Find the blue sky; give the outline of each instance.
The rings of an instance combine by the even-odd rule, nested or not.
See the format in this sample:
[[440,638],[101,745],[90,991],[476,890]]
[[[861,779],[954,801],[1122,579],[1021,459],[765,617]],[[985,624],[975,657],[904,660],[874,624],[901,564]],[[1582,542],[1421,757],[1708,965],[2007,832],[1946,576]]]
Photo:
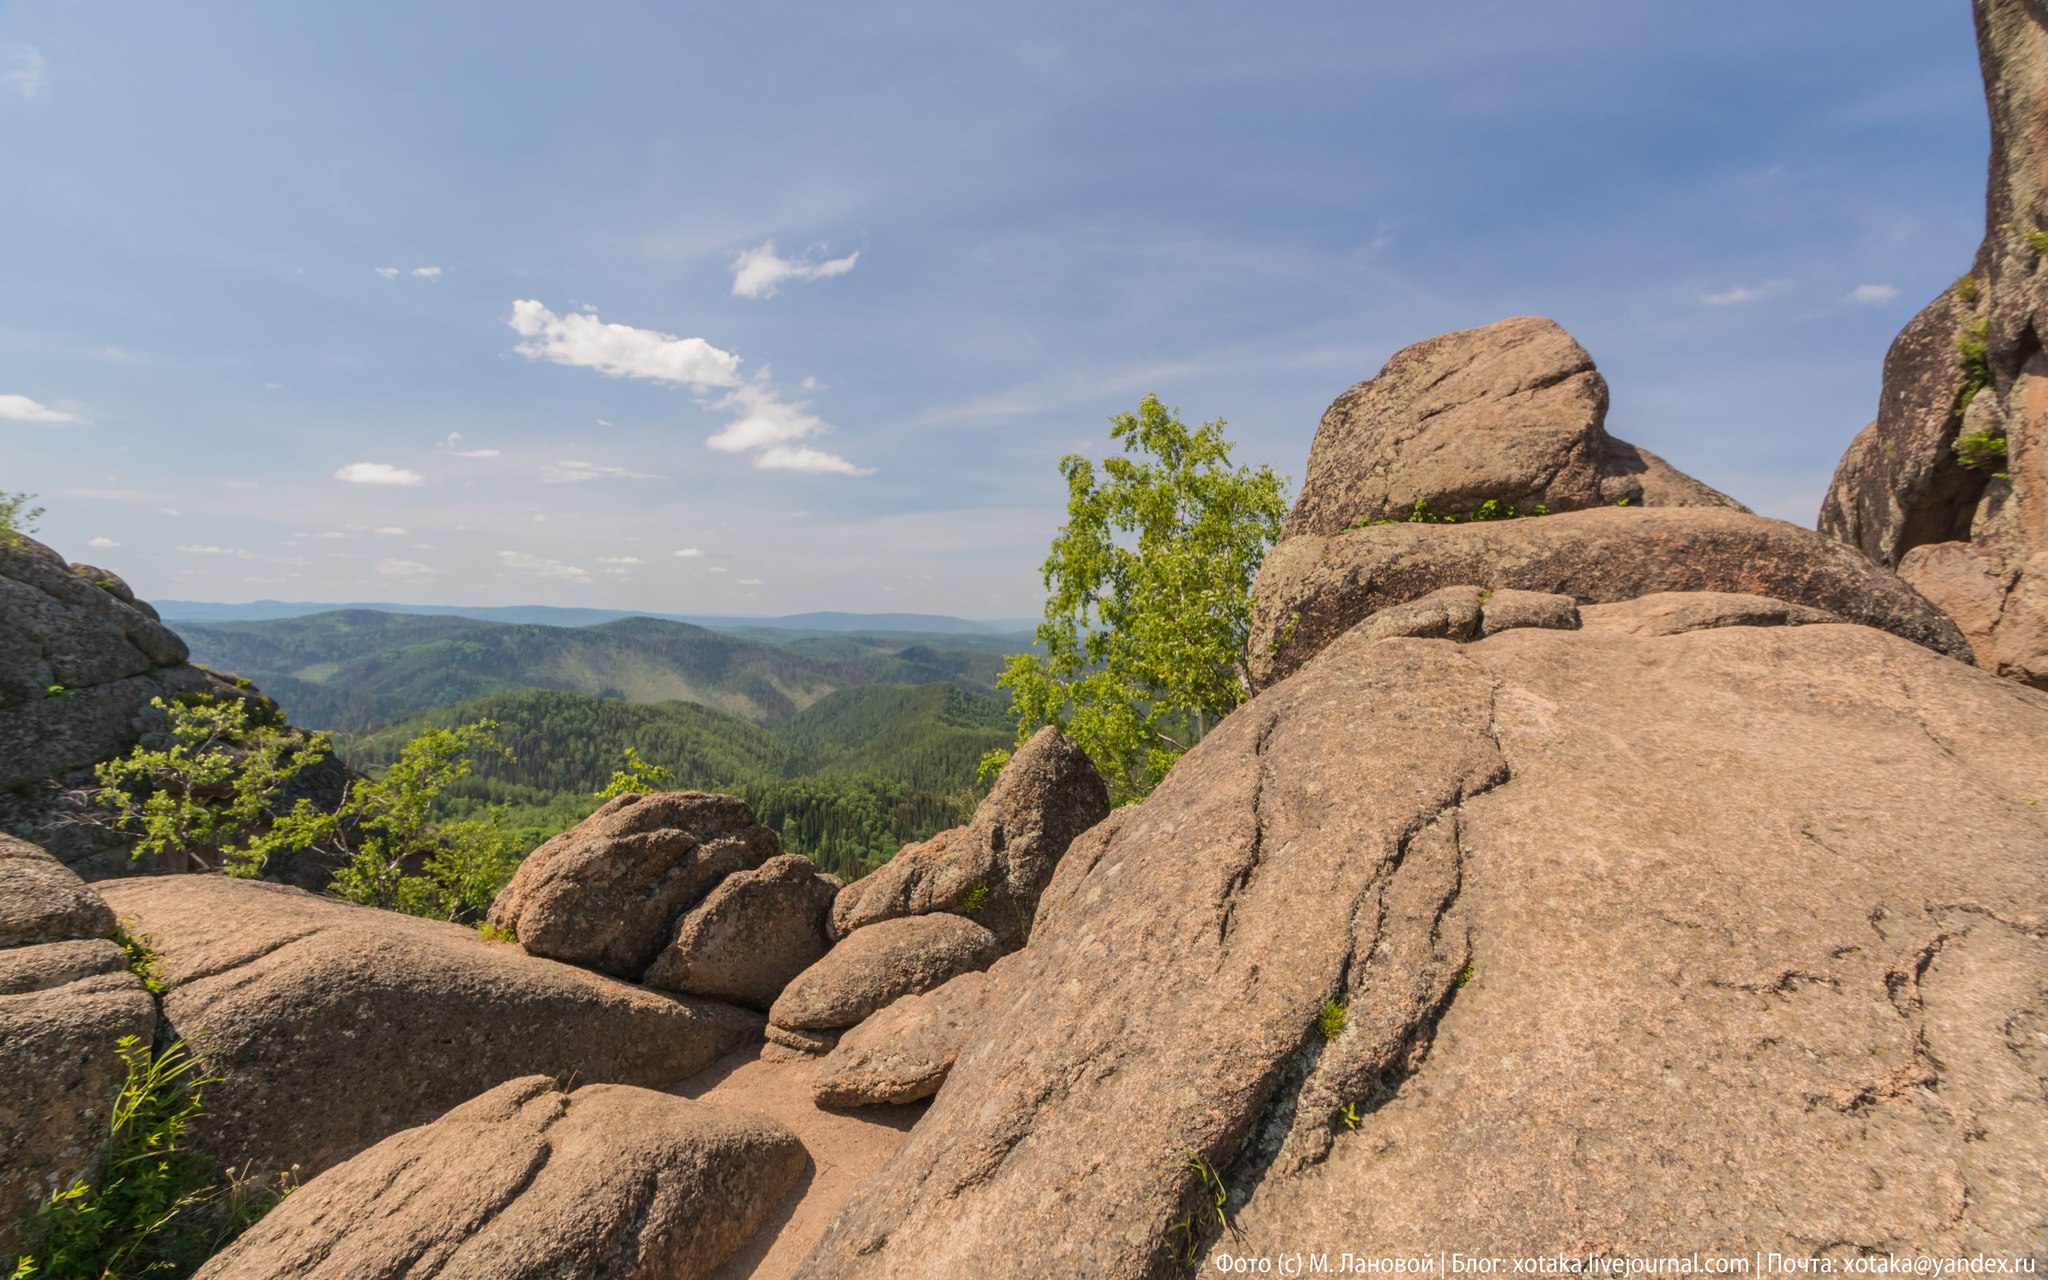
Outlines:
[[1771,515],[1810,524],[1835,459],[1875,409],[1883,350],[1909,315],[1966,267],[1980,235],[1987,134],[1968,5],[1959,0],[1441,0],[1437,3],[638,4],[33,2],[0,4],[0,488],[40,494],[44,541],[124,574],[145,597],[555,604],[758,615],[831,608],[1026,617],[1040,606],[1039,564],[1062,513],[1059,455],[1108,451],[1107,417],[1154,390],[1191,420],[1225,417],[1239,457],[1298,477],[1323,406],[1409,341],[1522,313],[1556,316],[1586,344],[1614,388],[1609,428]]

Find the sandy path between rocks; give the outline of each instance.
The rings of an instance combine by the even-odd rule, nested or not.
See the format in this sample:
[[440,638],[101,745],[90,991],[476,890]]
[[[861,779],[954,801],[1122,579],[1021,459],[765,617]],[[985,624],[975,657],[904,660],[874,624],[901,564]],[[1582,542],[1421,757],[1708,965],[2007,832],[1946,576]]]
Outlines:
[[800,1138],[811,1156],[812,1168],[778,1203],[751,1243],[716,1273],[712,1280],[786,1280],[836,1216],[857,1185],[879,1168],[926,1109],[926,1104],[834,1110],[819,1109],[810,1099],[815,1060],[787,1062],[763,1060],[759,1043],[730,1054],[673,1091],[700,1101],[767,1116],[787,1126]]

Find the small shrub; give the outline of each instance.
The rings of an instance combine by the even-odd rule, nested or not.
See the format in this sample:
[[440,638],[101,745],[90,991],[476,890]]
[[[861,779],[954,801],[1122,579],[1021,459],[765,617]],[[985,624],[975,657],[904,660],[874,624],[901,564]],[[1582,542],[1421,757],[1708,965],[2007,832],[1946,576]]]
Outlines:
[[1965,375],[1965,384],[1958,397],[1957,413],[1965,412],[1977,393],[1990,384],[1991,380],[1988,358],[1988,318],[1980,316],[1972,320],[1957,333],[1955,340],[1958,362]]
[[130,1035],[116,1045],[127,1074],[113,1111],[108,1166],[96,1187],[82,1178],[52,1196],[29,1221],[25,1235],[27,1250],[18,1260],[14,1276],[116,1280],[147,1276],[186,1277],[293,1188],[289,1176],[267,1185],[231,1173],[223,1179],[215,1161],[190,1144],[190,1128],[203,1109],[203,1090],[217,1078],[203,1076],[181,1040],[155,1055],[141,1039]]
[[1469,984],[1475,976],[1474,964],[1469,960],[1455,977],[1455,986],[1461,988]]
[[672,773],[665,767],[642,760],[633,746],[623,748],[624,766],[613,773],[607,785],[596,794],[597,798],[607,801],[620,795],[658,791],[674,781]]
[[47,686],[45,694],[45,699],[54,699],[74,696],[78,691],[60,683]]
[[1355,1131],[1358,1127],[1361,1118],[1357,1102],[1348,1102],[1340,1110],[1339,1117],[1346,1129]]
[[977,883],[969,891],[960,903],[962,912],[969,915],[975,914],[982,910],[987,904],[989,893],[986,883]]
[[[1549,514],[1546,505],[1536,504],[1525,511],[1512,503],[1489,498],[1470,511],[1461,513],[1439,513],[1431,510],[1426,500],[1417,499],[1403,522],[1427,524],[1452,524],[1485,522],[1545,516]],[[1373,517],[1357,520],[1352,528],[1372,527],[1396,523],[1393,519],[1385,517]]]
[[141,982],[152,998],[160,1000],[168,988],[162,977],[159,958],[143,939],[129,932],[123,921],[117,924],[110,938],[128,954],[128,968]]
[[12,493],[0,492],[0,550],[13,550],[24,544],[26,534],[35,532],[40,518],[45,512],[43,507],[28,506],[34,495],[26,493]]
[[1966,274],[1956,279],[1953,289],[1958,298],[1967,305],[1974,306],[1980,295],[1980,285],[1974,275]]
[[487,942],[518,942],[516,929],[499,927],[486,920],[480,920],[475,924],[475,929],[480,938]]
[[1317,1020],[1317,1029],[1325,1040],[1335,1040],[1347,1028],[1349,1020],[1348,1005],[1341,1001],[1331,1000],[1324,1003],[1318,1013]]
[[2008,451],[2008,437],[1987,431],[1961,433],[1951,446],[1959,464],[1967,468],[1980,469],[1994,464],[2005,457]]
[[2048,231],[2040,230],[2032,230],[2025,233],[2025,240],[2037,255],[2048,256]]

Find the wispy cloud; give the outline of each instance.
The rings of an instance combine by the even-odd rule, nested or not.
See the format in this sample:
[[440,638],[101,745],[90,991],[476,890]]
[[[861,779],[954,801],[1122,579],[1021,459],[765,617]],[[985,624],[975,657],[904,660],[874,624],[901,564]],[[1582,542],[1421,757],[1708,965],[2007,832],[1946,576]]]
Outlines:
[[805,446],[775,445],[764,450],[755,457],[754,467],[767,470],[787,470],[812,473],[832,473],[856,476],[873,475],[874,468],[857,466],[840,456]]
[[734,277],[730,293],[737,297],[764,299],[774,296],[783,282],[819,280],[845,274],[853,269],[860,255],[856,252],[842,258],[826,260],[812,260],[780,257],[771,239],[756,248],[741,251],[734,258]]
[[558,316],[537,300],[515,300],[508,324],[525,339],[515,349],[528,358],[593,369],[614,377],[645,379],[703,390],[738,385],[740,358],[696,337],[684,338],[654,330],[601,321],[594,312]]
[[17,94],[25,100],[36,98],[45,87],[44,60],[38,49],[28,45],[0,45],[0,86]]
[[378,574],[410,580],[419,580],[439,575],[442,571],[421,562],[399,559],[381,559],[373,566]]
[[411,276],[431,280],[438,279],[442,274],[442,268],[438,266],[423,266],[412,269]]
[[246,558],[251,554],[244,549],[205,544],[182,544],[177,546],[177,551],[194,554],[235,556]]
[[1853,301],[1863,304],[1880,304],[1890,302],[1899,296],[1899,288],[1889,284],[1863,284],[1854,289],[1850,296]]
[[645,562],[638,557],[628,555],[626,556],[618,556],[598,557],[598,563],[612,565],[638,565]]
[[51,408],[25,396],[13,394],[0,395],[0,420],[49,425],[60,425],[78,422],[79,418],[74,414]]
[[91,548],[100,549],[117,548],[123,545],[117,540],[103,536],[94,536],[88,540],[87,546]]
[[400,273],[400,269],[396,267],[384,266],[374,268],[375,274],[385,279],[395,279]]
[[677,558],[696,558],[704,556],[705,552],[701,548],[691,547],[674,550],[672,555]]
[[402,527],[392,526],[377,527],[373,532],[381,536],[405,536],[409,534],[408,530]]
[[423,485],[426,478],[418,472],[384,463],[361,462],[344,465],[334,472],[334,478],[348,483],[411,487]]
[[1773,280],[1754,285],[1737,285],[1724,290],[1700,295],[1700,302],[1714,306],[1737,305],[1755,302],[1784,291],[1788,286],[1788,282],[1781,280]]
[[604,479],[652,480],[660,477],[624,468],[572,460],[565,460],[537,468],[544,483],[570,483]]
[[456,457],[473,458],[492,458],[500,456],[500,450],[495,448],[480,448],[464,450],[457,447],[464,437],[461,432],[450,432],[438,448]]
[[[597,370],[614,377],[635,378],[686,386],[700,392],[727,389],[709,408],[735,413],[735,419],[706,441],[713,449],[730,453],[759,451],[753,464],[758,468],[863,475],[872,472],[835,455],[814,449],[776,448],[789,442],[831,431],[830,426],[810,411],[808,402],[783,402],[764,371],[750,380],[741,380],[739,356],[717,349],[701,338],[684,338],[654,330],[601,321],[594,310],[559,316],[537,300],[515,300],[509,325],[527,339],[514,349],[527,357]],[[588,480],[606,472],[593,468],[590,474],[543,474],[550,480]]]
[[587,571],[577,566],[556,559],[537,557],[516,551],[507,550],[498,552],[498,560],[508,569],[547,578],[568,580],[588,583],[594,580]]
[[738,585],[760,586],[764,584],[764,580],[757,578],[745,578],[737,580]]

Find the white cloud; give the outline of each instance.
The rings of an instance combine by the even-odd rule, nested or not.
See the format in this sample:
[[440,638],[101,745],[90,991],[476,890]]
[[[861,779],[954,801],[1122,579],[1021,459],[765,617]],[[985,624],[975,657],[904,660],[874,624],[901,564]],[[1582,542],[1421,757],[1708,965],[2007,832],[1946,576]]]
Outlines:
[[184,544],[177,546],[177,550],[187,553],[209,555],[224,555],[246,557],[250,554],[242,549],[202,544]]
[[456,447],[463,438],[461,432],[450,432],[438,447],[454,456],[468,458],[488,458],[500,456],[500,450],[493,448],[484,448],[461,450]]
[[600,571],[608,575],[627,576],[630,570],[621,567],[607,567]]
[[381,536],[406,536],[409,532],[406,528],[394,526],[385,526],[374,529],[375,533]]
[[425,478],[417,472],[383,463],[362,462],[345,465],[334,472],[334,478],[351,483],[377,485],[413,487],[425,484]]
[[755,578],[744,578],[737,580],[739,585],[746,585],[755,586],[764,585],[763,579]]
[[76,415],[50,408],[28,397],[14,394],[0,395],[0,420],[4,420],[38,424],[57,425],[72,423],[79,421]]
[[418,562],[399,559],[382,559],[376,563],[375,570],[378,574],[409,579],[419,579],[438,575],[441,571],[431,566]]
[[779,257],[771,240],[754,249],[741,251],[734,258],[734,276],[731,292],[732,296],[763,299],[774,296],[779,285],[786,281],[808,281],[844,275],[853,269],[859,256],[858,251],[843,258],[819,261]]
[[96,536],[89,539],[87,543],[88,547],[101,549],[112,548],[117,548],[122,545],[119,541],[103,536]]
[[394,279],[401,273],[398,267],[375,267],[375,274],[385,279]]
[[1787,281],[1773,280],[1752,286],[1734,286],[1722,291],[1700,295],[1700,302],[1715,306],[1744,304],[1754,302],[1783,291],[1787,286]]
[[754,459],[754,466],[761,469],[798,471],[812,473],[832,473],[856,476],[873,475],[874,468],[857,466],[840,456],[805,446],[775,445],[764,450]]
[[506,550],[498,553],[498,560],[508,569],[543,577],[564,579],[589,583],[593,580],[585,569],[553,559],[537,557],[514,551]]
[[442,274],[442,269],[438,266],[423,266],[412,269],[411,274],[415,277],[431,280],[438,279]]
[[702,549],[694,547],[688,547],[674,550],[672,556],[679,558],[694,558],[701,557],[705,554]]
[[1898,288],[1889,284],[1864,284],[1857,287],[1850,296],[1854,302],[1865,304],[1880,304],[1892,301],[1900,295]]
[[615,565],[638,565],[644,563],[642,559],[628,555],[629,556],[599,557],[598,562],[602,564]]
[[171,517],[178,517],[182,514],[178,509],[167,507],[160,507],[159,509],[161,514]]
[[828,425],[808,411],[808,402],[784,403],[766,384],[757,382],[737,387],[718,402],[715,407],[737,410],[740,416],[706,441],[711,448],[726,452],[741,452],[799,439],[829,430]]
[[537,469],[544,483],[566,483],[581,482],[604,478],[646,480],[660,478],[654,475],[634,471],[624,468],[571,460],[565,460]]
[[663,332],[601,321],[594,313],[558,316],[536,300],[517,300],[507,323],[526,340],[514,349],[529,358],[594,369],[614,377],[638,378],[702,389],[738,385],[740,357],[713,347],[702,338],[681,338]]
[[707,571],[713,573],[719,573],[721,574],[729,572],[728,568],[721,566],[709,566]]
[[0,48],[0,85],[16,93],[25,100],[37,97],[46,83],[44,73],[44,60],[38,49],[28,45],[10,45]]

